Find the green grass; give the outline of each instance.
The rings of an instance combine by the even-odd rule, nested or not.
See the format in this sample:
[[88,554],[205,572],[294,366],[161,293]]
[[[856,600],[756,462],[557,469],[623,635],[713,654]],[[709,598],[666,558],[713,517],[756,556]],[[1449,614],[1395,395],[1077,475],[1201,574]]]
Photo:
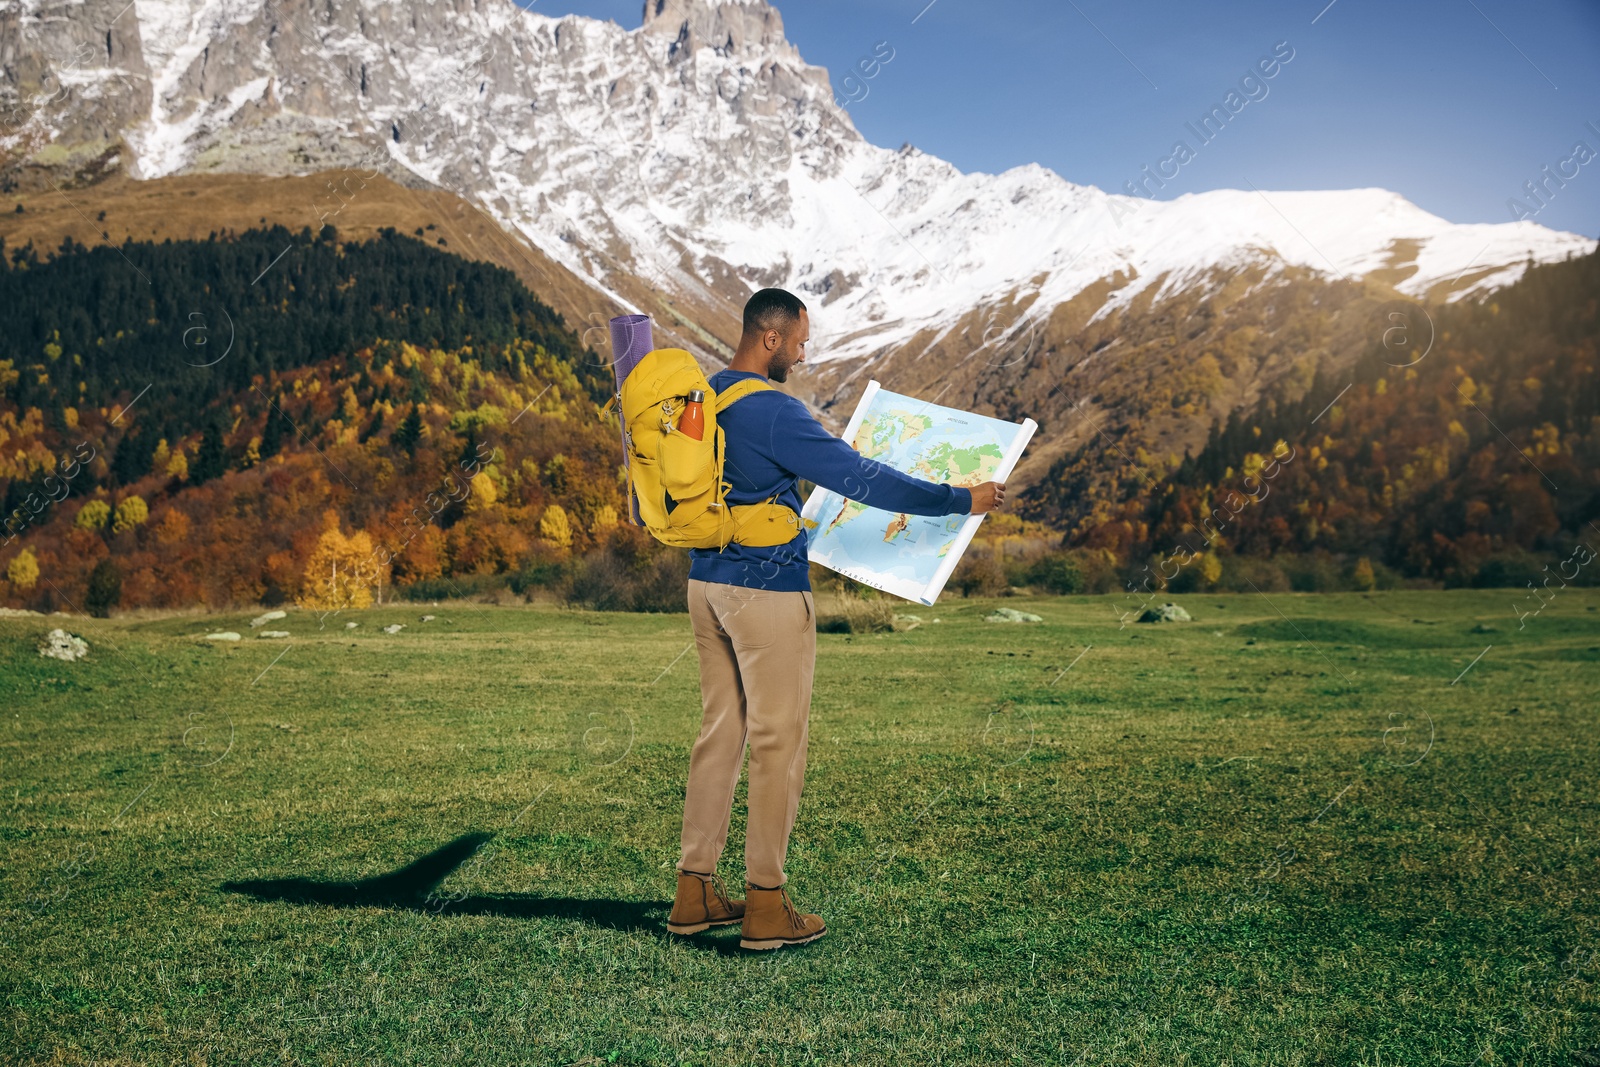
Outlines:
[[[0,618],[0,684],[5,696],[0,1055],[10,1063],[890,1064],[1594,1064],[1600,1061],[1596,692],[1600,690],[1600,593],[1571,589],[1519,631],[1505,592],[1181,597],[1195,623],[1118,627],[1109,598],[1012,600],[1044,625],[985,624],[992,602],[945,600],[908,633],[820,636],[807,785],[787,867],[796,904],[826,917],[829,936],[801,949],[742,954],[736,929],[674,940],[661,927],[673,888],[684,774],[700,711],[688,619],[462,605],[389,607],[326,619],[291,612],[289,642],[251,639],[244,615],[131,620]],[[431,897],[406,898],[394,881],[349,888],[228,890],[229,883],[299,878],[342,883],[386,875],[471,832],[495,836],[436,862],[451,872]],[[90,659],[70,666],[36,656],[36,637],[61,621],[92,643]],[[722,874],[742,885],[742,787]],[[223,626],[248,635],[234,647],[196,639]]]

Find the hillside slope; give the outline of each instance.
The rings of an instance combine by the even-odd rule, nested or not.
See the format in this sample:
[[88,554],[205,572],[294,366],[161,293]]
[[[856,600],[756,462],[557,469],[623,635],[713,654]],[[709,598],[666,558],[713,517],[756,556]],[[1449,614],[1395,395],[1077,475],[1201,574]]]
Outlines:
[[[479,207],[446,190],[398,183],[383,175],[321,172],[306,175],[184,174],[140,181],[117,173],[93,184],[60,191],[48,189],[13,193],[0,210],[0,237],[12,250],[31,243],[41,251],[54,250],[67,238],[90,248],[130,239],[149,242],[203,240],[211,233],[239,232],[276,225],[295,232],[307,226],[334,225],[345,240],[367,240],[386,228],[413,235],[461,257],[497,264],[510,270],[578,330],[586,345],[603,350],[610,342],[604,326],[610,317],[626,312],[624,307],[499,223]],[[672,315],[656,314],[653,325],[661,343],[682,346],[698,342]]]
[[[121,607],[217,605],[296,599],[311,606],[340,607],[399,583],[505,574],[551,565],[608,542],[621,513],[616,426],[595,416],[611,387],[610,373],[563,323],[504,269],[468,261],[389,230],[373,241],[338,244],[331,229],[316,237],[274,229],[196,242],[124,243],[115,249],[67,245],[50,258],[10,249],[0,283],[10,325],[0,363],[0,603],[40,608],[92,606],[91,579],[105,560],[121,575]],[[174,298],[175,280],[192,273],[207,278],[208,305]]]
[[1080,515],[1070,534],[1076,545],[1107,549],[1127,561],[1158,560],[1168,569],[1207,554],[1231,557],[1318,556],[1347,567],[1364,560],[1405,575],[1457,584],[1520,584],[1552,578],[1559,562],[1577,559],[1560,577],[1593,583],[1596,568],[1583,568],[1579,544],[1600,548],[1600,254],[1531,268],[1519,282],[1483,302],[1465,302],[1395,323],[1393,333],[1367,347],[1343,375],[1321,375],[1307,388],[1279,388],[1215,428],[1207,441],[1165,475],[1086,508],[1073,506],[1095,464],[1080,452],[1057,465],[1033,505],[1036,515]]

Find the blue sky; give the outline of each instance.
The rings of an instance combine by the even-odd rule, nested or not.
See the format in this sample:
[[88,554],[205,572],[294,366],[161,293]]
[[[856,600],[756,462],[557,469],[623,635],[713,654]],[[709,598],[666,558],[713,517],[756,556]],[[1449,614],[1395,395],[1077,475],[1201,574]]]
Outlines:
[[[1394,190],[1429,211],[1455,222],[1509,221],[1514,196],[1545,226],[1600,237],[1600,155],[1585,164],[1571,158],[1577,140],[1600,154],[1600,6],[1592,0],[1334,0],[1243,0],[1222,5],[1102,0],[884,0],[795,0],[777,3],[790,37],[807,61],[830,68],[836,92],[867,139],[893,149],[907,141],[966,170],[994,172],[1036,161],[1072,181],[1116,192],[1170,155],[1180,137],[1199,150],[1156,195],[1159,199],[1216,188],[1329,189],[1377,186]],[[1223,99],[1274,45],[1286,41],[1294,56],[1252,92],[1218,137],[1204,146],[1185,127]],[[529,7],[549,16],[576,13],[638,26],[641,0],[538,0]],[[1522,190],[1546,165],[1572,176],[1538,203]],[[894,57],[870,78],[845,86],[842,78],[875,50]]]

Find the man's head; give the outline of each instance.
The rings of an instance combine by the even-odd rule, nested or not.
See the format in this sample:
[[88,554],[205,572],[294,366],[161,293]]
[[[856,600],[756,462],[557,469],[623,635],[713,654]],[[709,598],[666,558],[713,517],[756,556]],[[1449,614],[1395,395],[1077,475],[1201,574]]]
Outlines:
[[809,339],[809,320],[806,305],[791,293],[778,288],[766,288],[755,293],[743,308],[743,330],[734,366],[745,362],[745,369],[757,370],[776,382],[785,382],[790,368],[804,360],[806,345]]

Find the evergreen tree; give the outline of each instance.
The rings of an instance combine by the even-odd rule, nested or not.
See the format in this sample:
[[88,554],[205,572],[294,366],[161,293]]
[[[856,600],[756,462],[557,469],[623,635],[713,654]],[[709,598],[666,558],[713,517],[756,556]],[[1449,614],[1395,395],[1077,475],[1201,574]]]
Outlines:
[[421,437],[422,421],[418,409],[414,404],[407,416],[395,430],[391,436],[391,442],[409,455],[414,455],[415,448]]
[[194,463],[190,467],[190,484],[197,484],[219,477],[226,472],[227,466],[222,427],[214,417],[208,423],[204,431]]
[[136,427],[124,435],[116,447],[110,466],[111,484],[118,486],[130,484],[148,472],[151,448],[141,432]]
[[285,419],[281,413],[281,398],[275,398],[269,406],[266,414],[259,454],[263,460],[277,454],[281,450],[285,427]]
[[87,607],[93,616],[99,618],[108,618],[111,610],[120,602],[122,587],[122,578],[119,568],[110,557],[100,560],[91,573],[88,584],[86,599]]

